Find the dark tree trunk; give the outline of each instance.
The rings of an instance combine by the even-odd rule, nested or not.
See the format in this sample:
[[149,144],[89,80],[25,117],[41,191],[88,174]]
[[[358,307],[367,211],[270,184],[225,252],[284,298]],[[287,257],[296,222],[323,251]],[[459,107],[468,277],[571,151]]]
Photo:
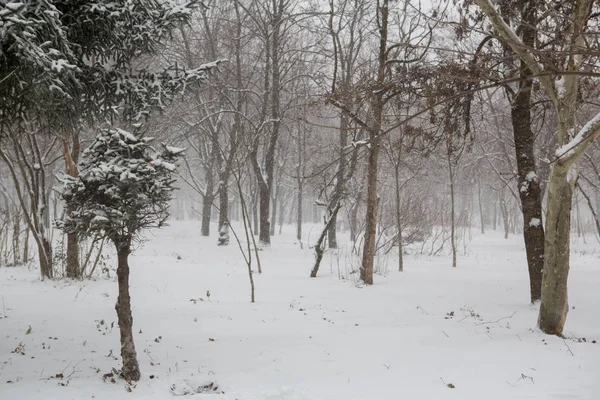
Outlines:
[[234,152],[233,148],[230,153],[230,157],[226,162],[225,167],[220,175],[219,190],[219,212],[218,227],[219,231],[218,245],[223,246],[229,244],[229,178],[230,178]]
[[[531,72],[524,61],[521,60],[520,75],[523,79],[519,85],[519,89],[513,100],[511,111],[517,165],[519,194],[522,207],[524,227],[523,231],[529,274],[531,303],[541,299],[542,274],[544,263],[544,232],[542,222],[542,194],[535,164],[534,145],[535,137],[531,128],[531,95],[532,87]],[[535,40],[536,6],[524,6],[522,18],[526,23],[522,25],[523,41],[527,46],[533,46]]]
[[259,242],[266,245],[270,245],[270,223],[269,219],[270,213],[270,191],[268,185],[259,185],[259,225],[260,223],[259,232]]
[[76,233],[67,233],[67,257],[66,274],[67,278],[77,279],[81,278],[81,271],[79,259],[79,245]]
[[52,247],[50,242],[46,237],[40,237],[41,244],[41,248],[39,249],[39,253],[40,271],[43,278],[53,279]]
[[[66,274],[67,278],[77,279],[81,278],[81,272],[79,256],[79,244],[76,233],[67,233],[67,257]],[[79,133],[75,131],[71,134],[72,142],[71,150],[69,153],[69,148],[65,137],[64,145],[65,157],[67,173],[73,177],[77,177],[78,174],[77,165],[79,159],[80,149]],[[71,207],[67,207],[67,214],[70,216],[73,211]]]
[[374,262],[376,235],[377,213],[378,202],[377,193],[378,162],[379,148],[379,144],[377,138],[377,133],[370,136],[372,146],[369,151],[368,164],[367,191],[367,210],[362,263],[360,273],[360,278],[366,285],[373,285]]
[[131,309],[131,302],[129,290],[129,277],[130,271],[128,263],[128,257],[130,253],[130,246],[131,238],[127,238],[124,242],[116,242],[118,257],[118,266],[117,270],[118,286],[118,298],[115,308],[117,313],[120,332],[121,354],[123,362],[122,373],[123,378],[128,381],[138,381],[140,378],[140,371],[133,338],[133,321]]
[[227,181],[223,181],[224,177],[222,176],[219,189],[219,218],[218,227],[219,231],[218,245],[220,246],[229,245],[229,228],[228,221],[229,207],[229,203],[228,188]]
[[383,0],[378,10],[380,24],[379,35],[380,33],[379,44],[378,61],[377,84],[381,86],[380,90],[374,91],[371,103],[373,116],[372,125],[369,131],[369,142],[370,146],[369,153],[367,171],[367,206],[364,242],[362,261],[360,272],[360,277],[363,282],[368,285],[373,284],[374,261],[376,249],[376,235],[378,204],[377,188],[378,174],[378,162],[380,147],[380,133],[383,116],[383,110],[385,103],[383,97],[387,56],[388,12],[388,0]]

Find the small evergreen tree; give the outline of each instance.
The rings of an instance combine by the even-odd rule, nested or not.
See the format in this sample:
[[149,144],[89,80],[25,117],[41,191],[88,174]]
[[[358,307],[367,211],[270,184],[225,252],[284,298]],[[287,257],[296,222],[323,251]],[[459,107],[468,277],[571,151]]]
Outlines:
[[157,152],[150,146],[151,138],[145,138],[120,129],[102,129],[88,149],[84,151],[79,176],[74,177],[67,175],[60,178],[63,185],[60,194],[66,205],[72,209],[72,213],[59,223],[59,227],[70,233],[77,233],[84,236],[95,235],[108,239],[114,243],[118,256],[118,265],[117,272],[119,291],[116,307],[120,332],[121,354],[123,360],[122,377],[129,381],[136,381],[141,377],[133,339],[132,326],[133,322],[130,303],[128,257],[132,250],[132,243],[140,234],[143,229],[163,226],[168,216],[169,203],[174,187],[175,160],[183,154],[183,149],[162,145],[162,152]]

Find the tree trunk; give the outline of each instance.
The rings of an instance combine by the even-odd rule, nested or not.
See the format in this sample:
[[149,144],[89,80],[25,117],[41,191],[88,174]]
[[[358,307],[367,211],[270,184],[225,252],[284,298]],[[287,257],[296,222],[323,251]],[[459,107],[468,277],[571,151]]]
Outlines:
[[[29,239],[30,231],[29,229],[25,229],[25,236],[23,246],[23,255],[22,257],[23,263],[27,263],[29,260]],[[26,211],[28,210],[23,210],[24,213],[28,212]]]
[[401,213],[401,204],[400,181],[400,164],[399,159],[395,166],[395,179],[396,209],[396,218],[397,238],[398,244],[399,260],[398,269],[401,273],[403,270],[403,245]]
[[360,278],[365,284],[369,285],[373,284],[374,261],[376,236],[377,212],[378,203],[377,194],[378,163],[379,147],[376,133],[370,135],[372,146],[369,152],[368,165],[367,199],[366,198],[367,207],[363,254],[360,272]]
[[377,84],[383,86],[378,90],[374,91],[371,103],[373,116],[372,125],[369,131],[369,141],[370,147],[369,151],[367,175],[368,182],[367,189],[367,209],[366,216],[365,237],[362,262],[360,273],[360,277],[363,282],[368,285],[373,284],[374,260],[375,255],[376,235],[378,204],[377,191],[378,169],[378,162],[380,146],[380,133],[383,116],[384,101],[383,96],[387,56],[388,14],[388,0],[384,0],[376,12],[379,14],[380,27],[379,32],[380,36],[379,40]]
[[40,237],[41,245],[39,249],[38,248],[40,267],[40,271],[43,279],[45,278],[52,279],[53,277],[52,247],[50,241],[46,237],[42,236]]
[[[349,126],[347,112],[342,111],[340,115],[339,147],[338,157],[339,157],[336,182],[333,194],[330,203],[329,210],[331,213],[333,207],[335,207],[342,199],[344,195],[346,179],[346,160],[345,153],[348,141],[348,130]],[[328,233],[328,247],[333,249],[338,247],[337,240],[337,212],[331,221]]]
[[561,335],[568,311],[568,302],[567,285],[569,269],[570,245],[570,234],[571,212],[573,192],[571,184],[567,179],[568,169],[555,164],[552,170],[548,190],[548,204],[546,220],[545,241],[545,262],[542,279],[541,303],[538,323],[541,330],[549,334]]
[[219,185],[219,211],[218,230],[219,234],[218,243],[219,246],[224,246],[229,244],[229,227],[228,223],[229,211],[229,198],[228,193],[229,171],[229,167],[225,165],[225,171],[221,175]]
[[13,265],[16,266],[20,264],[20,229],[21,231],[20,224],[20,215],[18,207],[14,207],[13,224],[12,250],[13,254]]
[[310,275],[312,278],[316,277],[324,254],[323,242],[327,233],[330,229],[332,221],[338,212],[341,207],[340,202],[333,207],[332,213],[329,217],[317,242],[315,246],[315,265],[314,265]]
[[67,254],[66,277],[68,278],[77,279],[81,278],[81,271],[79,259],[79,245],[77,235],[76,233],[67,233]]
[[455,205],[454,182],[454,177],[451,158],[452,152],[449,144],[448,149],[448,162],[450,185],[451,207],[450,215],[451,225],[451,239],[452,261],[452,266],[454,269],[457,265],[457,253],[455,239]]
[[277,218],[277,213],[279,204],[280,196],[280,192],[281,186],[278,179],[277,185],[276,183],[275,188],[275,194],[272,200],[271,220],[272,222],[270,225],[270,236],[274,236]]
[[[303,181],[298,172],[297,184],[298,182],[297,197],[297,216],[296,221],[297,227],[296,231],[297,235],[297,239],[301,242],[302,238],[302,234],[303,212]],[[299,166],[298,171],[299,173]]]
[[129,275],[130,271],[128,263],[128,257],[130,253],[130,247],[131,237],[124,241],[127,243],[120,243],[116,242],[118,257],[118,264],[117,273],[119,294],[115,308],[117,313],[120,333],[121,353],[123,363],[122,372],[123,378],[128,381],[138,381],[140,378],[140,371],[135,348],[133,336],[133,321],[131,309],[131,302],[129,290]]
[[213,195],[214,183],[213,175],[211,170],[207,169],[205,174],[206,180],[206,187],[205,192],[203,196],[202,213],[201,230],[201,235],[208,237],[210,234],[210,226],[212,207],[212,202],[214,199]]
[[485,222],[483,204],[481,189],[481,182],[478,182],[478,200],[480,219],[481,229],[481,233],[485,235]]
[[509,219],[507,206],[504,194],[504,191],[501,191],[500,198],[500,204],[501,214],[503,219],[504,233],[504,238],[508,240],[510,226],[509,225]]
[[[79,243],[76,233],[67,233],[66,276],[68,278],[77,279],[81,278],[81,272],[79,256]],[[67,138],[63,138],[64,152],[67,173],[73,177],[77,177],[78,174],[77,165],[79,158],[80,150],[79,133],[75,131],[71,135],[72,141],[71,152],[69,149]],[[67,207],[67,215],[70,216],[74,210],[70,207]]]
[[[529,274],[531,303],[541,299],[541,285],[544,262],[544,231],[542,223],[542,197],[539,180],[535,163],[534,146],[535,137],[531,127],[531,97],[532,87],[531,72],[527,66],[526,62],[521,60],[520,75],[523,79],[519,84],[519,89],[513,100],[511,115],[517,165],[519,194],[522,207],[524,227],[523,231]],[[523,43],[529,46],[534,46],[535,38],[536,6],[526,6],[523,10],[522,19],[528,23],[522,25]]]
[[270,191],[268,185],[259,185],[259,222],[260,226],[259,231],[259,242],[264,245],[270,245],[270,223],[269,219],[270,213]]

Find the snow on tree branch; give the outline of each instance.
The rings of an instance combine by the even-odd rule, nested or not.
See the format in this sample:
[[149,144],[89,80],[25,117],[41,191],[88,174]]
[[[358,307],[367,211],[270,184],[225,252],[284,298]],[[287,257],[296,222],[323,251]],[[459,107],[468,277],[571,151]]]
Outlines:
[[58,226],[68,232],[75,232],[85,236],[95,232],[116,242],[122,237],[136,235],[140,229],[163,226],[168,216],[168,204],[172,196],[177,159],[183,156],[183,150],[164,145],[162,151],[158,152],[149,145],[152,139],[142,138],[135,134],[119,129],[102,129],[91,145],[84,152],[79,177],[63,175],[58,179],[64,184],[59,192],[66,204],[74,209],[72,215],[59,222]]
[[576,160],[581,154],[585,153],[587,149],[600,135],[600,112],[597,115],[585,124],[573,139],[556,150],[555,154],[557,158],[557,163],[563,165]]

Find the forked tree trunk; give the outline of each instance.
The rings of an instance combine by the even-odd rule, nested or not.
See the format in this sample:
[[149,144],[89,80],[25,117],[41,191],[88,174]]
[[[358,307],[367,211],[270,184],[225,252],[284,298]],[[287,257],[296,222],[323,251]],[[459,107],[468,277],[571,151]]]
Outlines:
[[118,287],[118,298],[115,307],[117,314],[120,333],[121,350],[122,362],[123,362],[122,373],[123,378],[128,381],[138,381],[140,378],[140,371],[135,348],[133,336],[133,321],[131,309],[131,302],[129,290],[129,277],[130,271],[128,263],[128,257],[130,253],[130,246],[131,238],[128,238],[124,243],[114,242],[117,247],[118,263],[117,271]]
[[549,334],[561,335],[568,311],[568,302],[567,285],[569,269],[570,247],[570,234],[571,212],[573,191],[572,184],[567,180],[568,170],[556,164],[551,172],[548,190],[548,210],[546,218],[545,243],[545,263],[542,282],[541,304],[538,323],[541,330]]

